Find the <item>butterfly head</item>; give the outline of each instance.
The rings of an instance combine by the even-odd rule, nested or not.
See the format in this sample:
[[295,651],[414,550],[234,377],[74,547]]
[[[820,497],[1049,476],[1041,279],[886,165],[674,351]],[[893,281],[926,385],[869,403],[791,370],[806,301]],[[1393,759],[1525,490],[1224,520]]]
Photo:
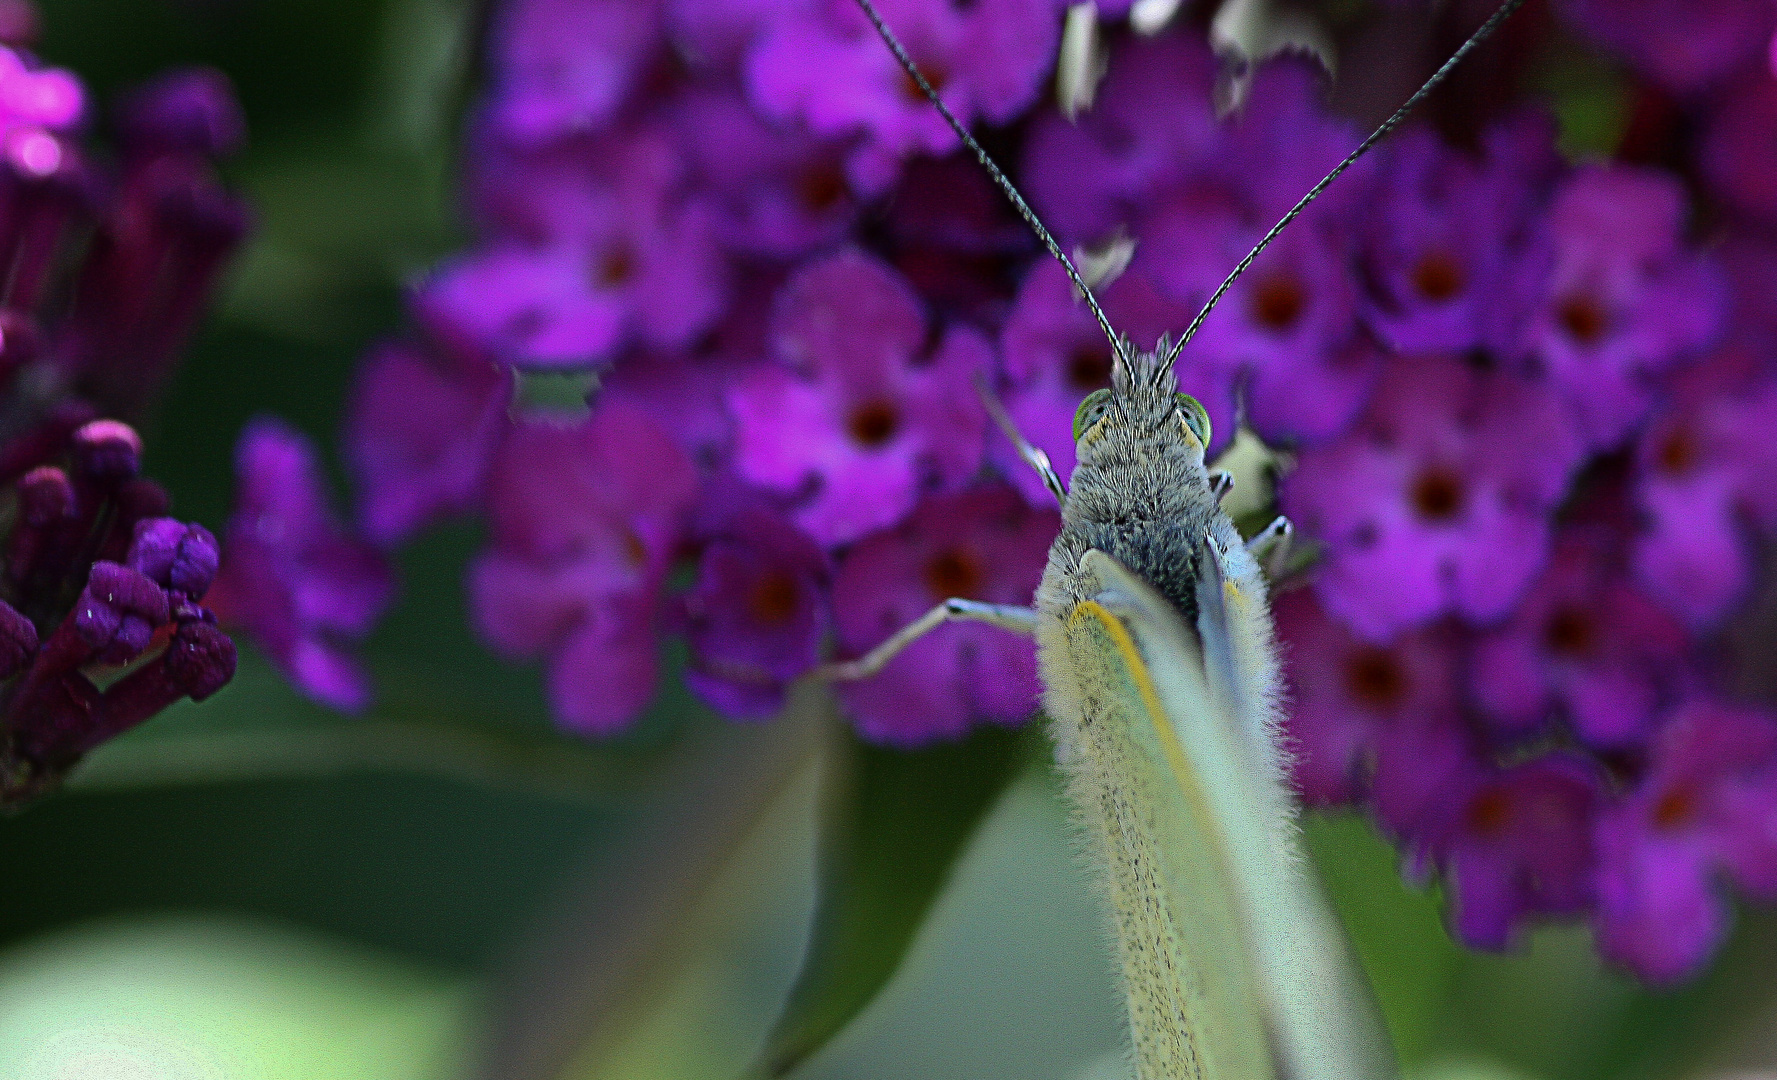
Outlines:
[[1207,410],[1195,397],[1177,391],[1177,382],[1172,369],[1167,341],[1163,338],[1152,352],[1136,352],[1124,337],[1117,348],[1111,387],[1094,391],[1081,402],[1074,417],[1073,432],[1080,461],[1095,456],[1104,446],[1159,438],[1166,441],[1181,440],[1201,458],[1210,443],[1212,432]]

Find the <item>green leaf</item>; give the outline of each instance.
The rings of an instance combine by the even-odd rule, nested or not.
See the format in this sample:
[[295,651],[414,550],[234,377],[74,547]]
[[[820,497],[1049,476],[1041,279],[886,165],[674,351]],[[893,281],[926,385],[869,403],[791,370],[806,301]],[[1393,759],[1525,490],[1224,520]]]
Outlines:
[[755,1069],[760,1076],[783,1077],[822,1047],[872,1001],[896,971],[969,837],[1023,763],[1025,742],[1017,734],[1000,729],[982,729],[965,741],[908,753],[866,745],[848,733],[830,771],[821,840],[819,901],[806,959]]

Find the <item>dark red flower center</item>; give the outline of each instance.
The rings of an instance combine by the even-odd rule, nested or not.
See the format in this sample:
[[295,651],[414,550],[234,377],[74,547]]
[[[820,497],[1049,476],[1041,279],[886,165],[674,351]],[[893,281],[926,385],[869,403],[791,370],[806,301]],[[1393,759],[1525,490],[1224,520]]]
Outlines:
[[893,403],[878,400],[864,403],[853,410],[847,422],[847,430],[853,442],[866,449],[877,449],[892,439],[899,427],[900,417]]
[[1414,482],[1410,491],[1410,501],[1416,512],[1427,521],[1443,521],[1457,515],[1464,505],[1466,494],[1461,478],[1449,470],[1434,468],[1423,472]]
[[1651,814],[1653,824],[1662,829],[1675,829],[1690,823],[1697,815],[1700,808],[1697,793],[1690,785],[1678,785],[1667,791],[1655,802]]
[[1067,360],[1067,380],[1072,389],[1083,393],[1109,386],[1113,360],[1108,349],[1083,346],[1072,353]]
[[797,609],[800,591],[794,576],[782,570],[773,570],[762,575],[754,583],[748,595],[748,609],[755,622],[770,625],[781,624],[790,619]]
[[924,569],[925,581],[931,593],[937,600],[975,597],[981,586],[983,576],[979,562],[971,553],[952,548],[939,552],[928,560]]
[[632,530],[626,530],[623,535],[622,542],[623,553],[626,560],[632,567],[639,568],[646,565],[648,558],[648,552],[646,544],[640,536]]
[[804,207],[812,212],[823,212],[831,209],[839,203],[846,191],[846,182],[843,174],[837,165],[831,162],[824,162],[802,171],[797,188],[799,197]]
[[1567,298],[1560,305],[1557,312],[1558,321],[1568,336],[1578,343],[1587,346],[1597,343],[1604,335],[1608,327],[1608,316],[1603,306],[1593,296],[1575,295]]
[[1591,651],[1595,641],[1596,630],[1594,621],[1587,612],[1571,607],[1561,607],[1551,613],[1544,627],[1544,642],[1549,651],[1558,655],[1571,657],[1584,656]]
[[1466,284],[1464,268],[1455,258],[1443,251],[1434,251],[1424,255],[1413,270],[1412,279],[1413,287],[1424,298],[1433,302],[1444,302],[1453,298],[1461,292]]
[[1382,649],[1364,649],[1350,656],[1346,664],[1346,688],[1349,695],[1357,702],[1373,710],[1381,711],[1393,708],[1402,702],[1407,693],[1407,676],[1397,658],[1392,652]]
[[1468,805],[1466,817],[1471,830],[1480,835],[1489,836],[1503,832],[1512,819],[1512,802],[1510,794],[1505,790],[1494,788],[1480,793]]
[[1678,424],[1661,439],[1654,456],[1657,467],[1663,472],[1674,475],[1682,475],[1692,470],[1697,463],[1699,455],[1694,435],[1689,428]]
[[[950,73],[945,65],[927,61],[916,61],[916,65],[934,92],[942,93],[949,81]],[[903,74],[901,81],[902,94],[909,100],[923,106],[927,104],[925,96],[918,84],[911,75]]]
[[637,270],[637,259],[633,247],[625,241],[619,241],[604,250],[598,257],[594,271],[595,284],[603,288],[613,288],[628,283],[634,276]]
[[1253,291],[1251,307],[1253,317],[1263,328],[1280,333],[1290,330],[1299,320],[1307,305],[1307,295],[1302,285],[1295,277],[1287,275],[1273,275],[1262,280]]

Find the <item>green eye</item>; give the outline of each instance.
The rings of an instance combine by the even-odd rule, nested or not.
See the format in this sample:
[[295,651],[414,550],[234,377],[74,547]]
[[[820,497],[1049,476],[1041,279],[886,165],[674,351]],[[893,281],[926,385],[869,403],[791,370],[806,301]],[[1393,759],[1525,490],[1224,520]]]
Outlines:
[[1111,399],[1111,391],[1107,389],[1100,389],[1094,391],[1083,400],[1077,409],[1073,422],[1073,432],[1076,443],[1080,442],[1086,432],[1101,419]]
[[1206,450],[1210,442],[1212,432],[1210,420],[1206,410],[1197,399],[1187,394],[1180,393],[1175,395],[1175,399],[1187,426],[1198,438]]

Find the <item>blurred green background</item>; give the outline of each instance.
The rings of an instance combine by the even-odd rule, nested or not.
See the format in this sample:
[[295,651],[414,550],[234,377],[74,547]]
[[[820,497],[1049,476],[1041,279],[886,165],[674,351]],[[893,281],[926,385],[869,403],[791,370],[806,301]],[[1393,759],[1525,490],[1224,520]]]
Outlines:
[[[634,736],[596,748],[551,733],[534,672],[496,664],[467,633],[459,576],[475,532],[455,525],[402,553],[402,600],[367,648],[380,696],[371,717],[344,719],[303,702],[248,650],[236,683],[204,707],[181,707],[98,753],[66,792],[0,825],[0,1078],[124,1080],[736,1075],[755,1051],[793,977],[814,906],[813,836],[820,801],[811,763],[834,749],[821,721],[726,729],[671,691]],[[233,77],[250,119],[250,147],[227,171],[254,203],[261,225],[165,401],[148,462],[186,515],[218,529],[227,515],[233,439],[248,416],[275,411],[331,450],[354,364],[368,343],[399,325],[402,285],[462,240],[450,194],[452,144],[478,15],[468,0],[44,0],[42,55],[81,74],[100,101],[170,64],[211,63]],[[1442,933],[1436,898],[1401,885],[1388,848],[1355,820],[1310,821],[1310,844],[1354,935],[1410,1071],[1433,1077],[1682,1077],[1769,1060],[1776,920],[1746,912],[1722,961],[1696,986],[1652,994],[1599,969],[1581,929],[1551,929],[1511,957],[1466,955]],[[1121,1075],[1111,968],[1038,738],[1012,748],[1011,784],[987,815],[885,994],[799,1074],[814,1077],[1110,1078]],[[634,932],[660,904],[671,924]]]

